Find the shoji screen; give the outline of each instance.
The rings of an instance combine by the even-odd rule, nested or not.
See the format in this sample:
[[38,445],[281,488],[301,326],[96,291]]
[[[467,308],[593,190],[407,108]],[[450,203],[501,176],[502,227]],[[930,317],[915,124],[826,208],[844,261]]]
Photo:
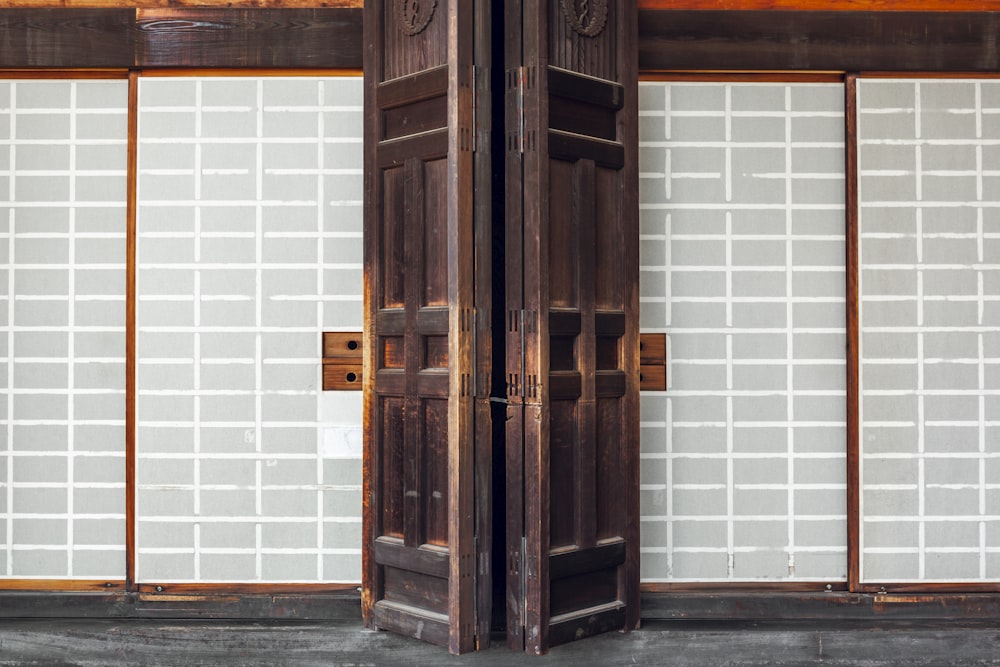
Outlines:
[[360,78],[141,78],[139,89],[137,463],[137,578],[144,582],[303,582],[360,580],[361,394],[321,393],[321,331],[361,330],[362,258],[362,88]]
[[0,487],[0,577],[55,579],[122,579],[125,575],[125,444],[124,440],[127,80],[20,80],[0,82],[0,282]]
[[642,401],[642,576],[646,582],[781,581],[842,581],[846,579],[845,340],[844,93],[841,84],[663,83],[641,84],[640,151],[642,329],[668,333],[668,392],[644,394]]
[[1000,80],[858,80],[861,367],[861,581],[1000,581],[1000,187]]

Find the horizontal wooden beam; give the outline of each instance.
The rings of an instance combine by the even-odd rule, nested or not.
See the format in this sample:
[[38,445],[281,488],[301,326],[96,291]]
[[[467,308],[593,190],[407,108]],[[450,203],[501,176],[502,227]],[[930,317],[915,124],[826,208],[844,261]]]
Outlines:
[[[773,71],[994,72],[1000,70],[1000,48],[994,36],[1000,31],[1000,11],[930,11],[925,0],[922,11],[852,11],[832,10],[788,11],[761,0],[768,10],[715,11],[706,0],[646,1],[640,3],[639,63],[644,72]],[[172,8],[90,9],[70,8],[42,9],[5,9],[0,12],[0,69],[119,69],[123,68],[286,69],[361,69],[363,56],[361,10],[351,5],[323,8],[180,8],[171,0]],[[1000,0],[980,3],[956,2],[952,7],[1000,8]],[[917,0],[893,3],[893,8],[917,6]],[[819,9],[824,3],[803,3]],[[735,0],[716,0],[742,6]],[[701,9],[676,9],[696,5]]]
[[138,10],[135,25],[135,67],[193,67],[362,68],[362,34],[361,11],[357,9],[276,9],[160,10]]
[[158,9],[177,8],[254,9],[299,9],[362,8],[364,0],[140,0],[136,1],[120,0],[4,0],[3,6],[9,8],[18,8],[101,9]]
[[0,12],[0,69],[42,68],[61,69],[173,68],[254,69],[362,69],[362,29],[360,8],[298,9],[5,9]]
[[971,12],[1000,11],[1000,0],[637,0],[639,10],[747,11],[853,11],[876,12]]
[[134,64],[134,33],[135,11],[126,9],[95,10],[65,9],[5,9],[0,12],[0,68],[128,68]]
[[[639,10],[748,11],[799,11],[946,12],[969,12],[1000,11],[1000,0],[636,0]],[[290,9],[363,8],[363,0],[141,0],[134,2],[123,0],[5,0],[4,6],[10,8],[139,9],[195,8],[270,9]]]
[[729,12],[649,10],[639,13],[639,64],[644,71],[691,70],[788,70],[921,72],[926,71],[983,72],[1000,70],[1000,53],[995,36],[1000,28],[1000,13],[982,12],[973,13],[801,11],[733,11]]

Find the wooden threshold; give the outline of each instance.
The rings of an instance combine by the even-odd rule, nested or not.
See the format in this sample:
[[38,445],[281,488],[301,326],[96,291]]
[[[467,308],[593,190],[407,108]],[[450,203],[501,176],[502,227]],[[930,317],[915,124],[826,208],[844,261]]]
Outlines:
[[642,599],[642,617],[644,621],[696,620],[705,621],[852,621],[909,620],[944,621],[993,620],[1000,614],[1000,596],[987,594],[940,594],[910,595],[841,592],[815,593],[752,593],[744,592],[645,594]]
[[707,582],[645,583],[641,584],[642,595],[677,594],[713,594],[717,593],[734,594],[777,594],[843,592],[849,589],[846,581],[792,581],[774,582],[760,581],[758,582]]
[[243,583],[142,583],[137,586],[138,592],[145,595],[163,594],[169,596],[191,596],[195,597],[257,595],[292,595],[337,594],[354,593],[358,591],[360,584],[354,583],[277,583],[273,584]]
[[124,591],[126,586],[124,580],[91,580],[81,579],[77,580],[55,579],[5,579],[0,581],[0,596],[10,591],[35,592],[47,594],[53,592],[83,592],[92,593],[97,592],[104,593],[120,591]]

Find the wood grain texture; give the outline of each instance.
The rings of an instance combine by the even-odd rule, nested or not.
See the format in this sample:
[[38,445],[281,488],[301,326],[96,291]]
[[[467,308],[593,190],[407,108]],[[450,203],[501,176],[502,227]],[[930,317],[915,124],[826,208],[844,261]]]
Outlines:
[[39,579],[1,579],[0,584],[0,591],[27,591],[52,593],[65,592],[109,592],[122,591],[126,589],[126,581],[86,580]]
[[358,8],[319,9],[176,9],[91,9],[69,8],[47,9],[4,9],[0,14],[0,68],[57,68],[74,69],[156,67],[361,69],[362,65],[361,13]]
[[[586,39],[571,28],[559,1],[523,2],[513,36],[509,30],[507,49],[521,56],[507,68],[517,79],[508,83],[508,95],[516,95],[519,126],[508,129],[517,136],[508,154],[518,170],[507,187],[521,196],[508,201],[508,239],[520,238],[521,244],[507,259],[507,273],[520,274],[519,324],[508,329],[515,353],[508,357],[508,376],[523,379],[515,383],[522,423],[520,431],[509,431],[508,451],[520,456],[520,487],[512,492],[523,501],[523,527],[515,535],[524,539],[519,590],[511,591],[524,629],[508,623],[508,644],[538,655],[556,644],[611,629],[626,629],[638,622],[638,524],[629,518],[638,516],[638,298],[637,164],[627,146],[637,145],[636,124],[635,10],[632,2],[611,2],[603,31]],[[604,540],[618,540],[625,555],[612,566],[602,557]],[[570,573],[552,564],[567,559],[576,564]],[[508,295],[509,315],[515,307]]]
[[361,68],[361,11],[356,9],[225,9],[213,10],[152,9],[136,11],[134,34],[136,67],[270,67]]
[[203,9],[207,8],[224,9],[307,9],[324,8],[361,9],[365,0],[139,0],[134,2],[123,0],[4,0],[5,7],[33,9],[43,8],[84,9],[175,9],[180,8]]
[[[636,0],[639,10],[680,10],[725,11],[742,10],[764,11],[781,10],[810,11],[868,11],[889,12],[912,11],[947,12],[978,11],[1000,11],[1000,0]],[[123,0],[6,0],[6,6],[14,8],[71,8],[75,9],[110,8],[353,8],[363,8],[364,0],[141,0],[134,2]]]
[[763,11],[857,11],[880,12],[965,12],[1000,11],[1000,1],[996,0],[636,0],[640,10]]
[[[644,71],[785,70],[930,72],[937,71],[994,72],[1000,69],[1000,55],[995,37],[1000,27],[1000,1],[948,3],[923,1],[861,3],[855,0],[800,3],[763,0],[671,3],[649,1],[640,3],[639,65]],[[0,13],[0,68],[108,68],[151,67],[361,69],[363,57],[361,13],[357,3],[301,6],[286,2],[194,6],[172,0],[128,6],[96,0],[93,5],[65,2],[43,3],[16,0]]]
[[641,13],[639,40],[639,63],[644,70],[820,70],[855,71],[873,70],[916,71],[928,70],[993,71],[1000,69],[1000,50],[994,38],[1000,28],[1000,14],[992,12],[961,12],[939,13],[926,12],[758,11],[713,11],[646,10]]
[[463,2],[438,2],[426,28],[410,35],[388,0],[365,6],[366,84],[365,160],[366,372],[375,377],[366,387],[365,427],[366,471],[364,608],[366,624],[446,645],[453,654],[476,649],[476,508],[474,504],[476,442],[474,392],[474,274],[475,244],[473,150],[473,6]]
[[5,9],[0,12],[0,68],[126,68],[133,66],[135,49],[134,40],[135,10],[125,9],[85,10],[81,9]]

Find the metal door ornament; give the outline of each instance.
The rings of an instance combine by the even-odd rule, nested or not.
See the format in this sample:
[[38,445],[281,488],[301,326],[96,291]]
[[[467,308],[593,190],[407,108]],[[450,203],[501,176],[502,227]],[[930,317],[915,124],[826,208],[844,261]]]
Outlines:
[[561,5],[565,18],[574,31],[581,35],[588,37],[595,37],[602,32],[606,24],[608,12],[608,5],[607,0],[561,0]]
[[422,32],[432,20],[436,6],[438,0],[395,0],[394,6],[397,24],[402,32],[409,36],[414,36]]

